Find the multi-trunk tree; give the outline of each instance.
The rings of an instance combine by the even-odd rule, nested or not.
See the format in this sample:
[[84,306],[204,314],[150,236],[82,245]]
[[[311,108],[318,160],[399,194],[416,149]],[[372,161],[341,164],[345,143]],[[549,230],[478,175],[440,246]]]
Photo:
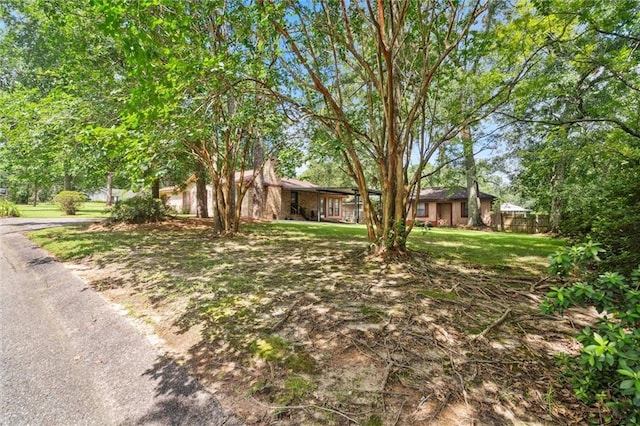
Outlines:
[[[406,224],[417,209],[411,208],[426,166],[437,149],[489,114],[500,104],[507,100],[510,92],[526,72],[544,39],[541,32],[542,24],[524,8],[511,8],[504,14],[504,20],[480,35],[476,30],[488,7],[487,1],[425,2],[406,0],[387,2],[381,0],[337,1],[312,0],[308,2],[282,1],[260,1],[263,16],[270,21],[281,40],[278,45],[279,63],[290,83],[277,94],[323,124],[329,132],[363,198],[369,239],[381,255],[406,252],[406,237],[412,228]],[[455,64],[470,62],[462,59],[493,54],[492,60],[482,72],[482,78],[473,79],[474,102],[453,101],[447,93],[469,83],[468,70]],[[377,178],[382,195],[382,214],[376,214],[369,192],[371,185],[365,176],[363,164],[369,161],[375,165]]]
[[[211,212],[217,231],[226,235],[238,230],[242,200],[268,160],[275,156],[283,144],[282,131],[284,119],[272,97],[266,96],[264,88],[272,86],[276,73],[264,52],[265,40],[252,6],[246,2],[221,0],[201,3],[174,1],[139,4],[135,2],[94,2],[105,17],[105,25],[110,35],[116,38],[126,58],[128,70],[127,77],[134,85],[131,94],[131,116],[139,128],[153,130],[155,137],[148,141],[151,150],[156,151],[158,142],[163,140],[167,148],[194,158],[205,170],[212,188],[213,208]],[[245,172],[252,169],[256,171],[250,178]]]

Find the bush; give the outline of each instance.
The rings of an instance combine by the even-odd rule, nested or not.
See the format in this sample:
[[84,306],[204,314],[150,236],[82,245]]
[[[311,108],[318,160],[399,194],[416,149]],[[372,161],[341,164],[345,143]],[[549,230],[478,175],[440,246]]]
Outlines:
[[171,208],[166,205],[162,200],[154,199],[153,197],[145,195],[146,196],[135,196],[129,199],[117,201],[113,207],[109,212],[110,215],[106,223],[117,223],[122,222],[136,224],[163,221],[167,216],[172,216],[173,212]]
[[15,204],[12,203],[4,200],[3,200],[1,201],[0,202],[0,217],[19,217],[20,213],[18,209]]
[[53,200],[65,214],[70,215],[75,215],[77,211],[82,205],[86,198],[84,194],[79,192],[73,191],[62,191],[56,195]]
[[601,424],[605,423],[635,425],[640,423],[640,266],[628,278],[616,272],[597,273],[593,267],[599,260],[598,254],[602,251],[597,244],[587,243],[557,252],[551,256],[551,272],[569,285],[553,287],[541,306],[546,313],[561,312],[572,306],[593,306],[602,315],[593,327],[587,327],[576,337],[582,345],[581,353],[577,357],[562,356],[561,362],[578,398],[584,402],[600,409],[599,417],[590,420]]

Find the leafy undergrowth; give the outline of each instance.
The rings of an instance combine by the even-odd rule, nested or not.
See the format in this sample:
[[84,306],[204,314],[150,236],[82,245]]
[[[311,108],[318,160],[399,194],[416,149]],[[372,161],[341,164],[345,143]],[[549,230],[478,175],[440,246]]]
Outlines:
[[[552,354],[578,351],[578,345],[569,336],[595,318],[589,313],[576,311],[564,320],[542,314],[537,306],[551,283],[543,279],[544,255],[562,242],[540,237],[530,237],[532,248],[523,247],[529,240],[513,235],[513,249],[498,251],[503,254],[475,259],[462,244],[452,256],[446,256],[447,232],[413,235],[411,256],[402,263],[384,263],[365,258],[365,232],[363,227],[283,223],[246,226],[244,233],[227,239],[213,238],[204,222],[175,220],[168,223],[111,229],[96,226],[82,231],[76,229],[38,231],[31,236],[61,258],[72,259],[76,270],[92,285],[153,328],[170,355],[193,372],[225,404],[249,424],[421,425],[428,424],[574,424],[582,422],[584,410],[563,382]],[[466,244],[486,249],[494,235],[484,232],[465,231]],[[499,245],[509,242],[509,235],[500,235]],[[71,243],[86,249],[73,251]]]

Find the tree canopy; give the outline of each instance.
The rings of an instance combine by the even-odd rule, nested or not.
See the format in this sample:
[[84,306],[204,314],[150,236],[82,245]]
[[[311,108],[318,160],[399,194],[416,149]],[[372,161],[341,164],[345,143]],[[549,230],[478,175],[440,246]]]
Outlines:
[[[136,187],[148,187],[153,182],[177,183],[198,168],[214,186],[214,216],[220,233],[237,231],[240,201],[253,182],[236,187],[234,173],[253,170],[258,179],[265,161],[279,157],[287,176],[308,159],[307,178],[358,188],[363,197],[369,239],[379,255],[404,253],[415,209],[416,194],[426,182],[464,184],[476,192],[487,179],[481,175],[492,158],[475,160],[481,137],[500,126],[502,141],[517,167],[512,184],[540,211],[550,213],[556,231],[611,239],[611,250],[623,257],[630,249],[613,245],[613,235],[632,234],[637,202],[633,183],[637,173],[639,129],[638,6],[634,1],[604,2],[551,0],[512,2],[473,0],[451,2],[314,0],[301,2],[283,0],[139,1],[3,1],[0,30],[0,160],[2,185],[19,184],[37,188],[91,189],[120,176]],[[371,188],[382,190],[381,215],[367,196]],[[299,134],[307,137],[306,155],[299,153]]]

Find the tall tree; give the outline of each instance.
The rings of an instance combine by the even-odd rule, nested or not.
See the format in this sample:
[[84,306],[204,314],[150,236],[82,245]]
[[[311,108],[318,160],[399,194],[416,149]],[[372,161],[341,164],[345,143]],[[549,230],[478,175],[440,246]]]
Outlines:
[[[640,140],[640,71],[637,65],[640,61],[640,6],[636,1],[596,2],[581,0],[559,1],[536,2],[538,14],[560,23],[565,30],[562,37],[551,37],[543,60],[533,69],[528,82],[519,89],[509,110],[504,112],[504,116],[518,121],[523,145],[522,182],[533,176],[546,176],[546,183],[552,190],[537,192],[538,204],[548,208],[559,230],[582,237],[589,236],[602,242],[612,263],[619,263],[628,271],[640,261],[634,246],[640,245],[640,232],[631,224],[639,220],[640,204],[636,195]],[[524,186],[527,191],[536,188],[534,179]]]
[[[477,36],[474,30],[489,4],[483,1],[453,2],[420,2],[405,0],[387,3],[381,0],[341,1],[314,0],[303,3],[290,1],[262,2],[263,13],[271,22],[282,40],[280,64],[295,85],[281,95],[323,124],[333,134],[349,173],[362,193],[369,239],[381,255],[406,252],[406,237],[412,228],[405,223],[410,211],[411,194],[418,191],[423,171],[431,157],[441,145],[457,136],[460,131],[485,117],[507,98],[511,90],[526,71],[542,39],[534,30],[540,23],[522,18],[519,29],[510,16],[482,37],[482,43],[471,42]],[[493,63],[492,71],[485,74],[473,105],[442,103],[448,90],[463,83],[464,72],[451,63],[457,55],[485,55],[492,51],[506,52],[512,50]],[[363,163],[368,159],[375,164],[382,195],[382,215],[378,218],[369,196],[370,183],[366,179]],[[508,13],[528,13],[525,9]]]
[[[157,151],[157,141],[164,140],[178,153],[181,145],[185,155],[192,155],[205,166],[213,191],[213,217],[218,231],[226,235],[236,232],[239,224],[241,200],[249,189],[252,179],[244,180],[244,171],[254,167],[259,170],[263,165],[252,164],[255,143],[261,142],[265,148],[264,161],[273,156],[282,145],[282,118],[271,98],[260,94],[265,86],[269,87],[275,75],[273,67],[263,60],[264,41],[258,35],[260,28],[250,5],[243,2],[221,0],[201,3],[186,3],[178,0],[144,4],[122,1],[117,3],[96,1],[97,7],[105,14],[108,32],[118,39],[128,65],[128,78],[137,84],[132,92],[131,115],[139,126],[153,129],[158,136],[149,142],[149,151]],[[240,171],[240,186],[236,187],[236,171]]]
[[[73,1],[52,1],[36,0],[28,2],[7,0],[0,5],[0,52],[3,59],[0,63],[0,89],[9,104],[26,100],[24,110],[33,112],[30,123],[15,123],[29,128],[31,132],[21,133],[12,132],[11,138],[5,138],[7,144],[30,143],[24,138],[40,131],[41,143],[51,149],[54,155],[47,160],[42,171],[46,170],[51,175],[52,183],[60,187],[69,188],[78,186],[93,187],[97,175],[103,175],[104,171],[95,167],[103,151],[87,143],[85,136],[87,126],[113,126],[116,113],[114,96],[118,83],[117,78],[118,62],[109,40],[96,31],[96,19],[84,3]],[[12,116],[10,112],[2,115],[6,119]],[[19,118],[13,113],[13,119]]]

